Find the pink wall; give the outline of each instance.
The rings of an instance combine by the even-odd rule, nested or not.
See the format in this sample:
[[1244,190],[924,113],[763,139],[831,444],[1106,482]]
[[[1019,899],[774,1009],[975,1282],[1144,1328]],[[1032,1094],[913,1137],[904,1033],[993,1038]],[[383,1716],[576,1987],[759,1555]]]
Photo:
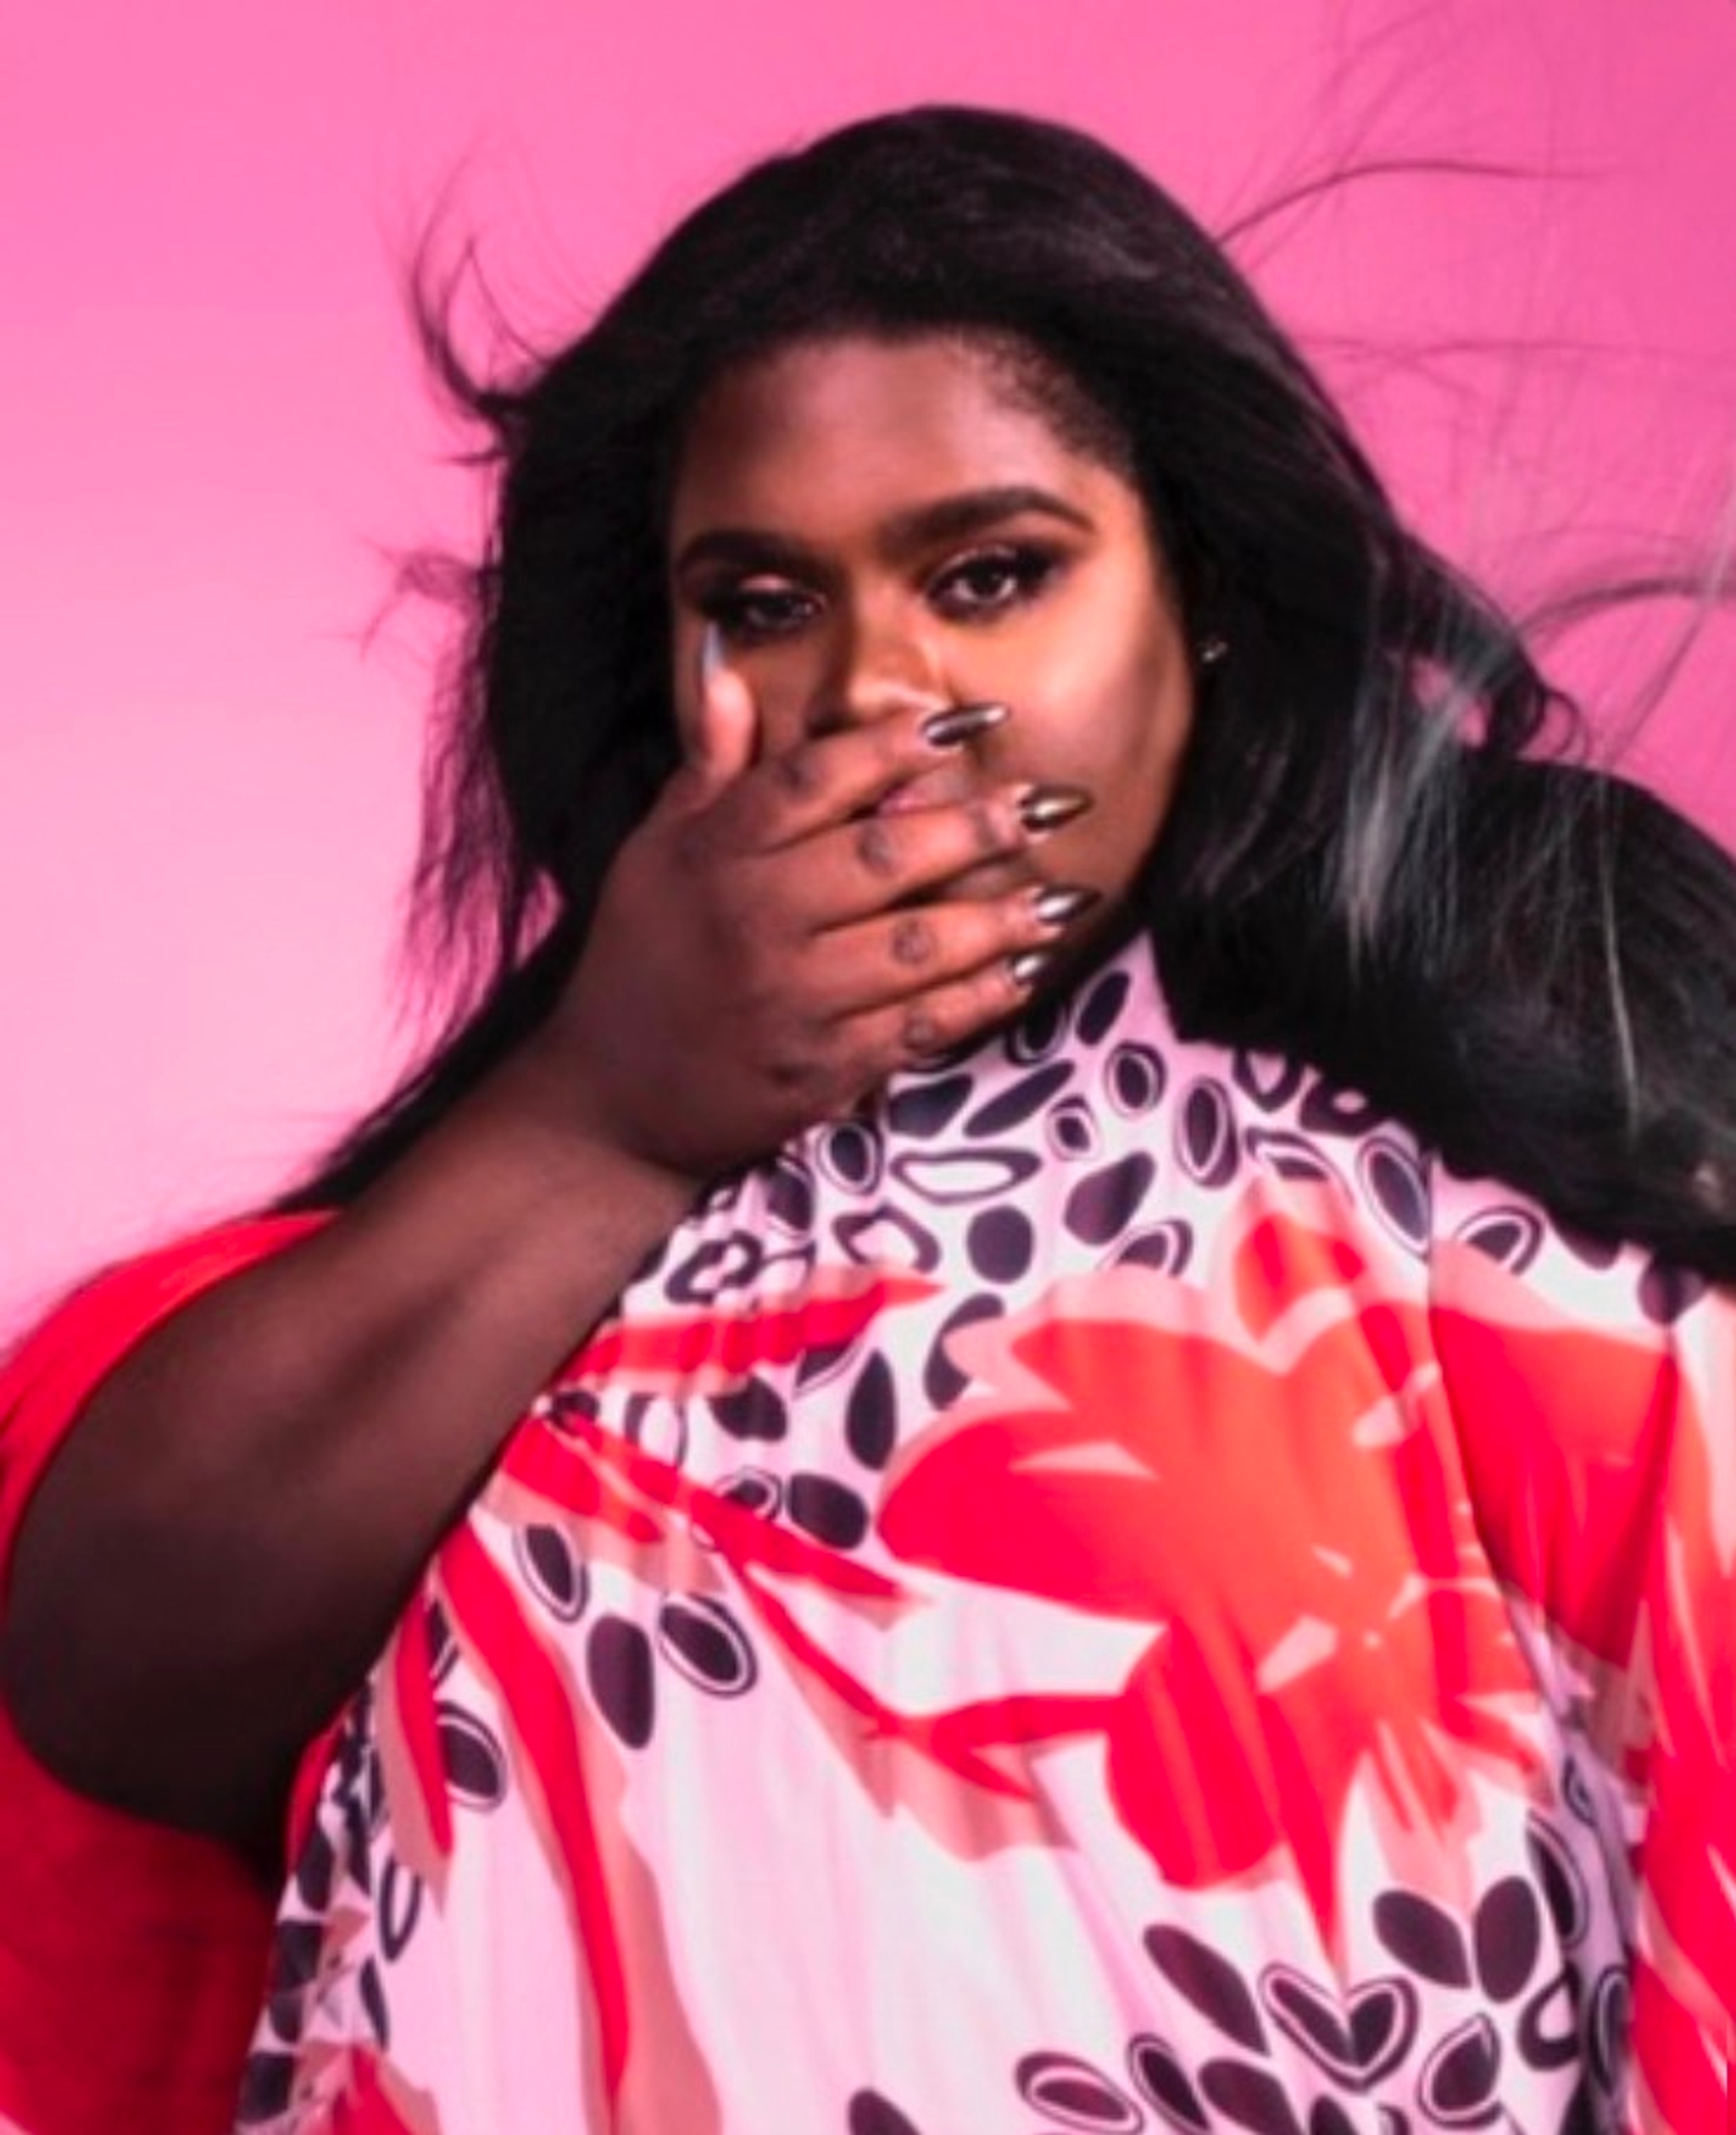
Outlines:
[[[222,0],[76,1],[0,31],[0,1328],[82,1266],[262,1191],[377,1087],[396,1049],[387,987],[396,891],[408,861],[425,642],[405,624],[364,658],[357,639],[384,583],[375,550],[470,524],[470,492],[445,471],[392,295],[390,242],[461,154],[472,158],[461,197],[508,293],[542,320],[576,318],[685,203],[756,152],[870,108],[932,97],[1024,105],[1088,125],[1132,152],[1213,221],[1294,175],[1360,153],[1475,156],[1552,173],[1539,183],[1377,180],[1298,220],[1251,255],[1282,314],[1303,332],[1349,336],[1324,354],[1409,507],[1443,544],[1511,587],[1648,528],[1704,528],[1731,495],[1736,408],[1736,6],[1725,0],[945,0],[695,5],[695,0],[311,0],[267,9]],[[1730,629],[1711,630],[1635,761],[1728,837],[1736,837]],[[1650,648],[1618,630],[1580,655],[1577,670],[1633,684]]]

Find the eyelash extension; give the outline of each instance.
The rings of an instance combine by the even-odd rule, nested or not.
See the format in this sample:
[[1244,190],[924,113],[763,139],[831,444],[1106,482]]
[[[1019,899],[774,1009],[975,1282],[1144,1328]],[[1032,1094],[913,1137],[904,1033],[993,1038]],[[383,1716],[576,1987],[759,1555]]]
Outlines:
[[[929,580],[925,596],[932,601],[941,598],[948,587],[975,572],[1001,570],[1014,581],[1008,596],[975,603],[966,602],[953,616],[956,620],[993,620],[1037,597],[1061,567],[1062,559],[1051,551],[1029,543],[994,545],[952,559]],[[796,587],[758,592],[725,585],[701,596],[696,604],[705,620],[715,623],[728,639],[752,643],[769,642],[792,632],[819,603],[820,597]],[[782,614],[782,620],[767,622],[762,619],[766,608]]]
[[1006,571],[1015,581],[1015,589],[1010,598],[983,604],[978,612],[993,616],[1031,598],[1044,587],[1060,567],[1060,559],[1051,551],[1032,544],[1010,543],[982,549],[949,564],[930,583],[930,598],[947,582],[979,570],[993,569]]

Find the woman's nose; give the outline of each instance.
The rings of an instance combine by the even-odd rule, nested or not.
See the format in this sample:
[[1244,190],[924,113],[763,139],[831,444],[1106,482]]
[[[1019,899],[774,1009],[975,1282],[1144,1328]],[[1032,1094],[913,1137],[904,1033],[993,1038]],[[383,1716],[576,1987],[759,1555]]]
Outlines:
[[955,699],[934,648],[910,631],[857,631],[843,648],[812,700],[808,723],[810,732],[818,735],[874,721],[906,710],[943,708]]

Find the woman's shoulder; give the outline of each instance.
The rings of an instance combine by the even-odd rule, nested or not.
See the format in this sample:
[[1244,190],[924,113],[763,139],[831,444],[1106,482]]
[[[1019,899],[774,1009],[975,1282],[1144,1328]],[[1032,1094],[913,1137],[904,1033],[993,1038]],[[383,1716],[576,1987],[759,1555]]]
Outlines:
[[27,1491],[48,1455],[98,1383],[147,1332],[214,1284],[305,1237],[327,1220],[323,1215],[265,1215],[239,1219],[186,1236],[108,1266],[86,1279],[38,1320],[0,1361],[0,1564]]

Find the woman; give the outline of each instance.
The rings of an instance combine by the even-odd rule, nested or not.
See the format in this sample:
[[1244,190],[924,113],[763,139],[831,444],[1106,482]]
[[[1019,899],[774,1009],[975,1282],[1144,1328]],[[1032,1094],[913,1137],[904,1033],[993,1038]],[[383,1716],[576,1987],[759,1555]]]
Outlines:
[[1612,781],[1529,760],[1555,702],[1508,625],[1404,531],[1323,395],[1216,249],[1138,173],[1087,138],[1023,118],[940,108],[865,122],[751,171],[683,223],[586,336],[516,385],[474,384],[426,309],[433,352],[495,436],[503,481],[432,827],[430,868],[454,932],[480,922],[493,959],[478,1002],[424,1070],[279,1210],[94,1285],[14,1363],[4,1515],[19,1529],[3,1643],[16,1799],[5,1942],[38,1975],[0,2100],[35,2135],[120,2125],[468,2131],[777,2129],[949,2135],[967,2127],[1712,2129],[1724,2113],[1736,1973],[1728,1437],[1736,1238],[1736,883],[1723,857],[1659,804]]

